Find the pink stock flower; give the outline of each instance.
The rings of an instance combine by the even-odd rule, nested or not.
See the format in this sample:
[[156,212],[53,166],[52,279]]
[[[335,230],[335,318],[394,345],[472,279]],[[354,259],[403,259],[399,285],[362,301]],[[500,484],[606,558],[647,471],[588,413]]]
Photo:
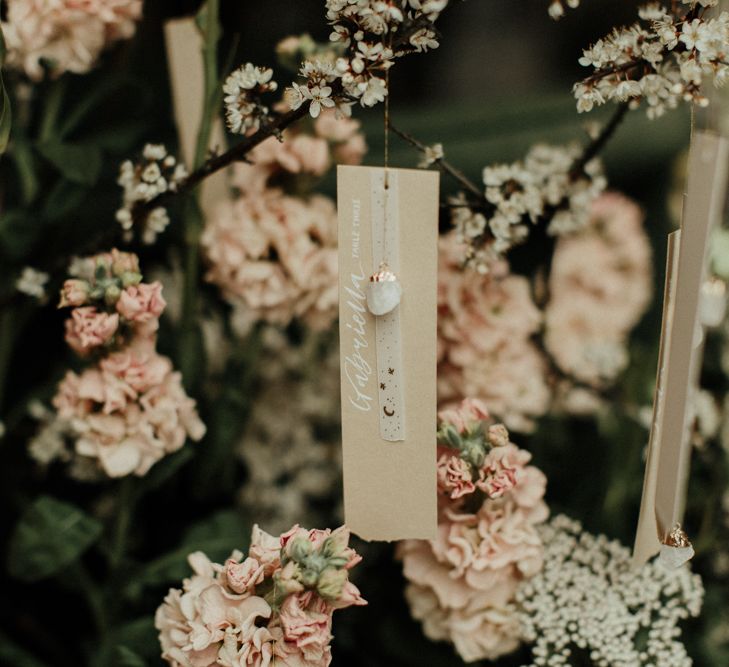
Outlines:
[[54,77],[66,71],[81,73],[89,71],[105,47],[117,40],[131,37],[135,29],[135,22],[141,18],[142,0],[25,0],[8,0],[6,21],[0,25],[4,34],[8,51],[7,62],[10,67],[21,69],[32,79],[39,80],[44,76],[44,63]]
[[59,307],[66,307],[68,306],[75,307],[84,305],[87,301],[88,297],[88,285],[85,281],[76,279],[69,279],[64,282],[61,290],[60,297]]
[[459,405],[440,410],[438,414],[439,421],[454,426],[461,435],[471,426],[489,418],[489,414],[486,406],[484,402],[476,399],[466,398]]
[[461,268],[465,249],[453,233],[440,238],[438,289],[438,399],[443,406],[470,396],[482,400],[491,414],[497,416],[511,429],[527,431],[533,428],[535,418],[544,414],[548,408],[551,394],[545,379],[547,370],[544,360],[531,339],[541,326],[542,315],[531,298],[530,285],[526,278],[508,274],[506,266],[497,266],[487,275]]
[[489,452],[479,473],[478,488],[491,498],[499,498],[516,486],[525,462],[525,455],[527,462],[529,455],[512,444],[507,444],[496,447]]
[[331,659],[330,652],[332,614],[326,603],[320,598],[309,593],[290,595],[283,604],[280,611],[280,621],[286,642],[293,642],[306,661],[314,663],[327,665]]
[[336,232],[336,209],[329,199],[316,195],[305,201],[270,190],[262,194],[246,195],[232,202],[222,202],[207,222],[201,240],[210,266],[206,278],[220,287],[225,298],[235,306],[246,311],[252,318],[285,325],[297,316],[314,328],[328,328],[336,317],[338,302]]
[[225,562],[224,569],[225,580],[230,588],[237,593],[244,593],[249,592],[263,581],[265,572],[264,567],[255,558],[249,557],[242,562],[238,562],[236,558],[230,558]]
[[167,305],[162,295],[162,285],[156,281],[150,284],[141,283],[126,287],[122,292],[116,304],[116,309],[121,316],[130,322],[146,324],[151,324],[151,332],[158,328],[158,319]]
[[628,363],[627,337],[649,305],[652,289],[652,262],[650,244],[643,227],[643,213],[633,201],[617,193],[606,193],[593,202],[590,225],[578,234],[560,238],[555,249],[549,283],[550,300],[546,310],[545,345],[560,368],[583,382],[599,387],[611,383]]
[[[533,575],[541,568],[543,549],[536,527],[549,515],[543,499],[546,481],[540,470],[528,465],[531,455],[510,443],[496,445],[487,453],[475,485],[487,495],[476,510],[462,503],[465,494],[442,494],[439,499],[439,525],[437,538],[432,541],[404,540],[397,549],[408,584],[405,592],[413,616],[422,622],[425,634],[433,640],[450,641],[464,661],[492,660],[512,651],[518,646],[520,634],[513,603],[517,588],[522,580]],[[439,447],[439,490],[450,490],[465,478],[466,468],[457,465],[445,447]],[[462,474],[461,479],[443,481],[447,463]],[[504,429],[495,429],[494,438],[503,441]]]
[[146,474],[150,467],[164,456],[182,447],[187,436],[196,441],[204,436],[205,428],[197,414],[194,401],[188,397],[183,389],[179,373],[173,372],[171,362],[151,349],[129,347],[108,356],[78,375],[70,371],[59,385],[53,404],[61,418],[69,420],[77,437],[75,448],[77,455],[97,460],[102,470],[112,478],[133,474],[140,476]]
[[[349,533],[344,527],[336,530],[307,530],[297,526],[277,537],[267,534],[255,525],[247,558],[235,551],[223,566],[211,562],[204,554],[197,552],[188,557],[194,575],[182,581],[182,590],[172,589],[156,612],[155,625],[159,632],[163,658],[174,667],[273,667],[326,667],[331,663],[332,618],[334,611],[355,604],[365,604],[355,586],[347,581],[339,600],[327,601],[313,590],[304,590],[302,583],[277,604],[269,604],[256,589],[270,590],[273,581],[279,582],[283,571],[281,567],[282,554],[292,542],[303,539],[314,548],[321,548],[325,540],[332,540],[343,553],[347,553]],[[286,567],[295,573],[297,565],[291,560]]]
[[457,455],[449,453],[451,450],[445,450],[439,457],[437,464],[437,480],[439,492],[447,495],[452,499],[457,499],[463,496],[474,492],[476,486],[473,481],[471,469],[469,465]]
[[71,317],[66,322],[66,330],[65,339],[68,345],[78,354],[85,355],[95,348],[99,347],[109,342],[116,332],[119,325],[119,316],[115,314],[100,313],[94,306],[76,307],[71,313]]

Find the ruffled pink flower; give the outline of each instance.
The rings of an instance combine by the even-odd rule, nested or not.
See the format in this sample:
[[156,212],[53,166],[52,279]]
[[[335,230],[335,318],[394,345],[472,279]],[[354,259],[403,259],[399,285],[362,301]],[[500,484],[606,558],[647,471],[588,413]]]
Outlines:
[[519,627],[512,602],[520,581],[536,573],[541,567],[544,550],[536,527],[549,515],[544,501],[545,479],[542,473],[528,464],[531,456],[511,443],[491,450],[484,462],[479,483],[497,490],[498,497],[486,497],[476,512],[464,512],[458,499],[441,502],[438,535],[434,541],[406,540],[399,545],[398,554],[403,562],[403,572],[409,583],[406,592],[413,616],[422,621],[427,637],[451,642],[465,661],[492,660],[514,650],[519,642]]
[[627,337],[647,308],[652,294],[652,261],[650,244],[643,227],[643,213],[633,201],[616,193],[606,193],[593,202],[591,224],[578,234],[560,238],[555,249],[549,282],[550,300],[546,310],[545,345],[560,368],[581,381],[599,387],[611,383],[628,363]]
[[45,63],[54,76],[66,72],[85,73],[92,67],[104,48],[115,41],[131,37],[142,12],[142,0],[26,0],[8,0],[6,21],[1,24],[8,50],[8,66],[23,69],[29,77],[38,81],[43,77],[44,69],[41,63]]
[[275,190],[266,193],[244,196],[232,202],[221,203],[215,214],[208,219],[201,240],[210,266],[206,278],[219,286],[227,300],[250,313],[252,318],[285,325],[297,316],[313,327],[322,329],[330,326],[336,316],[338,305],[336,230],[336,211],[333,203],[327,198],[315,195],[307,201],[282,195]]
[[225,580],[228,586],[236,593],[246,593],[254,590],[256,585],[260,584],[264,580],[265,568],[254,558],[250,557],[239,563],[237,559],[230,558],[225,562],[224,569]]
[[121,316],[131,322],[149,325],[145,331],[152,332],[158,328],[158,319],[167,305],[162,295],[162,285],[156,281],[150,284],[141,283],[126,287],[122,292],[116,304],[116,309]]
[[515,487],[524,465],[526,452],[519,450],[514,444],[507,444],[503,446],[496,447],[489,452],[479,473],[478,488],[491,498],[499,498]]
[[[347,582],[340,600],[331,603],[312,590],[305,591],[300,583],[294,592],[285,596],[280,605],[273,608],[261,597],[256,595],[256,586],[260,584],[268,590],[275,579],[277,590],[282,577],[280,558],[282,549],[295,540],[303,538],[319,549],[325,539],[333,539],[335,547],[347,550],[348,531],[339,529],[335,531],[306,530],[296,526],[279,537],[270,536],[255,526],[253,533],[247,558],[235,551],[223,566],[213,563],[201,552],[191,554],[188,558],[194,574],[183,581],[181,590],[171,590],[155,614],[155,622],[162,648],[162,656],[172,667],[272,667],[276,665],[287,667],[327,667],[331,661],[332,617],[335,610],[354,604],[365,604],[355,586]],[[286,567],[294,571],[296,565],[292,560]]]
[[477,423],[489,418],[489,414],[486,406],[484,402],[476,399],[466,398],[459,405],[440,410],[438,413],[438,421],[454,426],[461,435],[470,427]]
[[462,459],[458,456],[445,452],[439,456],[437,464],[437,480],[439,492],[447,495],[453,500],[474,492],[476,488],[472,478],[472,474],[470,466]]
[[59,307],[74,307],[83,306],[86,302],[88,298],[88,285],[85,281],[76,279],[70,279],[65,281],[61,289]]
[[140,349],[130,347],[108,356],[79,375],[69,372],[59,385],[53,404],[60,417],[70,422],[77,436],[75,451],[81,456],[97,460],[102,470],[111,477],[121,477],[129,474],[144,475],[152,465],[166,455],[182,447],[187,437],[197,441],[204,435],[205,429],[197,414],[195,403],[184,391],[179,373],[173,372],[171,361],[144,346]]
[[119,318],[118,314],[99,313],[94,306],[86,306],[73,309],[70,317],[66,322],[66,328],[65,339],[68,345],[76,352],[81,355],[87,354],[92,350],[109,342],[116,332],[119,325]]
[[542,317],[531,296],[529,283],[526,278],[507,274],[506,266],[497,266],[486,276],[461,268],[465,250],[452,233],[440,239],[438,293],[438,395],[441,406],[470,396],[482,400],[491,414],[502,420],[510,429],[527,431],[533,428],[534,419],[546,413],[551,395],[546,379],[547,366],[530,338],[540,329]]
[[285,640],[294,644],[301,653],[306,661],[315,664],[328,665],[331,659],[330,652],[332,614],[326,603],[320,598],[309,593],[289,595],[280,611],[280,621]]

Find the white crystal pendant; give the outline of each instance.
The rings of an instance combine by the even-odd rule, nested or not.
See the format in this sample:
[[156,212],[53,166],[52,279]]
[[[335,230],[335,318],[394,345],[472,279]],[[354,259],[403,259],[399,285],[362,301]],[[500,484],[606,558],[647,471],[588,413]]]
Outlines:
[[676,523],[666,539],[661,545],[659,553],[659,561],[666,569],[673,570],[680,568],[694,556],[694,549],[686,534],[682,529],[680,525]]
[[373,274],[367,287],[366,299],[368,308],[370,312],[377,316],[384,315],[394,310],[400,304],[402,293],[402,287],[395,274],[390,271],[386,264],[380,265],[380,270]]
[[677,547],[664,544],[661,544],[659,555],[659,561],[664,568],[671,570],[675,570],[680,568],[694,556],[694,550],[692,546],[682,547]]

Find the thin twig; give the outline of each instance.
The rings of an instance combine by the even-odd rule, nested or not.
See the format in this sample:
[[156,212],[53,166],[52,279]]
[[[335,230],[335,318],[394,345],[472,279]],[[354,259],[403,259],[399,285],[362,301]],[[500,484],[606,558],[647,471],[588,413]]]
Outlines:
[[[460,170],[448,162],[443,158],[439,158],[434,161],[442,171],[448,174],[463,186],[467,190],[480,200],[484,200],[484,195],[482,190],[477,186]],[[406,132],[397,128],[391,123],[389,123],[390,130],[425,154],[427,147],[425,144]]]
[[253,134],[247,137],[222,154],[211,157],[180,182],[176,190],[163,192],[150,200],[135,205],[132,211],[133,219],[137,222],[144,220],[149,213],[157,207],[164,206],[172,199],[180,195],[188,193],[195,189],[204,179],[237,161],[243,161],[251,150],[270,137],[277,136],[287,128],[308,114],[309,104],[304,104],[297,109],[286,112],[270,123],[263,126]]
[[570,175],[575,178],[581,176],[586,165],[601,152],[624,118],[629,109],[629,102],[621,102],[616,109],[611,118],[598,134],[585,148],[582,153],[574,162],[570,170]]

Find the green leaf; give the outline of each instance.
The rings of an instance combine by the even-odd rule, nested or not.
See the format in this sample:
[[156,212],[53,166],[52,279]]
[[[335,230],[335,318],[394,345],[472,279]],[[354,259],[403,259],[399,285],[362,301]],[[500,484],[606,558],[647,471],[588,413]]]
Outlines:
[[187,556],[194,551],[202,551],[213,561],[222,562],[234,549],[247,550],[250,536],[250,523],[238,512],[231,510],[223,510],[192,525],[184,535],[180,545],[172,551],[142,566],[137,574],[131,577],[125,593],[131,598],[137,598],[146,587],[170,584],[175,585],[190,574],[190,567],[187,561]]
[[[0,71],[0,156],[4,153],[7,147],[9,139],[11,126],[11,109],[9,97],[5,88],[2,76],[1,68]],[[6,53],[6,47],[1,27],[0,29],[0,68],[4,65]]]
[[53,140],[39,144],[37,148],[40,154],[44,157],[64,176],[69,180],[81,184],[91,186],[97,182],[102,168],[102,159],[101,150],[96,145],[76,143],[66,143]]
[[186,463],[192,459],[194,455],[193,448],[189,445],[167,457],[162,461],[153,466],[149,473],[143,478],[142,482],[138,487],[138,494],[141,496],[150,491],[162,485],[176,474]]
[[4,634],[0,634],[0,664],[11,665],[14,667],[46,667],[45,663],[38,660],[27,651],[16,644],[8,637]]
[[124,646],[117,646],[116,648],[115,667],[147,667],[146,661],[134,651]]
[[28,255],[38,237],[40,231],[38,223],[26,209],[14,209],[0,215],[0,250],[4,256],[11,260],[20,261]]
[[48,577],[60,571],[74,562],[102,535],[102,524],[74,505],[60,501],[49,496],[40,496],[24,513],[15,529],[10,541],[8,561],[8,570],[12,576],[25,581],[37,581]]

